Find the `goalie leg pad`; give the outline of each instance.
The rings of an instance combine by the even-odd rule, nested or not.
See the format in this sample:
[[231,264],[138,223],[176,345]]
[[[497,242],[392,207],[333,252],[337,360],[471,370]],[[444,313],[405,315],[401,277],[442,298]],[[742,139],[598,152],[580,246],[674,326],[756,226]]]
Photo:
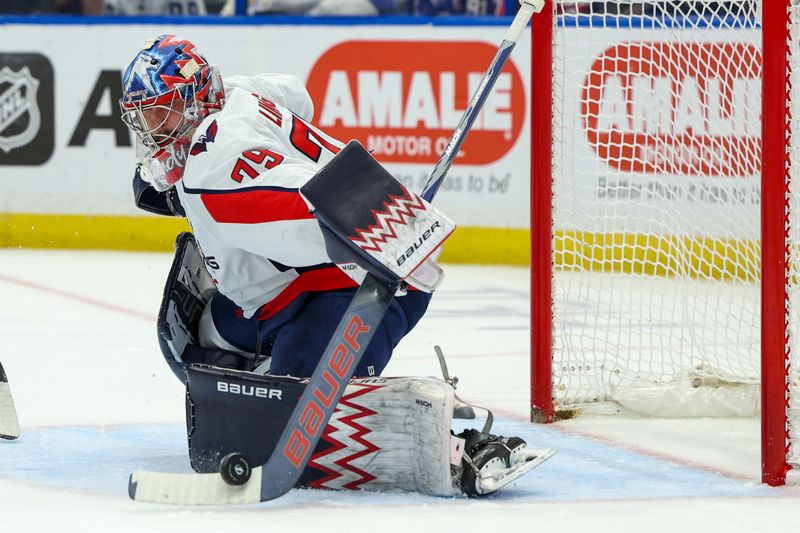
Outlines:
[[[450,470],[461,461],[463,441],[450,433],[454,403],[454,389],[448,384],[435,378],[368,378],[352,379],[298,483],[303,486],[328,489],[403,490],[446,496],[458,493]],[[187,387],[187,413],[191,465],[199,472],[216,472],[222,457],[233,452],[242,453],[252,465],[264,463],[271,453],[305,385],[298,379],[254,374],[209,367],[190,366]],[[265,421],[253,425],[253,420]]]
[[381,378],[351,381],[320,443],[328,446],[315,451],[309,464],[310,472],[304,472],[306,485],[315,488],[413,491],[440,496],[450,496],[457,493],[451,473],[451,462],[460,458],[460,449],[453,454],[450,446],[459,442],[450,433],[454,401],[454,389],[443,381],[433,378]]
[[[491,417],[482,431],[468,429],[455,436],[450,430],[455,413],[460,418],[475,419],[475,408],[459,401],[450,383],[434,378],[366,378],[351,380],[298,482],[299,486],[340,490],[405,490],[440,496],[452,496],[462,492],[473,497],[488,495],[507,486],[554,455],[554,449],[530,449],[520,437],[501,437],[487,433]],[[204,366],[189,366],[187,388],[187,423],[189,430],[189,452],[192,466],[199,472],[217,472],[222,458],[231,453],[240,453],[253,465],[263,464],[269,457],[305,386],[305,380],[287,377],[268,376]]]

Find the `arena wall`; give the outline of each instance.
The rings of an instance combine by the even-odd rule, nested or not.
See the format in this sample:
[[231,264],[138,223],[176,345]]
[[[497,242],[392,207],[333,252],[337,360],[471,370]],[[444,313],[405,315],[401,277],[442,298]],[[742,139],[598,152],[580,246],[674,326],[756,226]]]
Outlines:
[[[316,105],[314,123],[341,139],[358,138],[400,179],[416,189],[425,181],[504,34],[505,18],[479,24],[421,24],[393,18],[390,24],[365,24],[363,19],[214,19],[168,20],[156,24],[147,19],[33,19],[4,19],[0,52],[0,217],[3,221],[0,242],[4,246],[169,250],[175,233],[187,227],[184,221],[148,216],[134,207],[131,190],[135,154],[131,135],[120,121],[116,102],[121,93],[120,74],[147,37],[173,32],[193,40],[224,74],[291,73],[305,81]],[[436,201],[462,227],[448,247],[446,261],[527,263],[528,259],[529,133],[528,115],[530,39],[522,38]]]
[[[224,74],[291,73],[305,81],[316,107],[314,123],[340,139],[359,139],[400,179],[415,189],[421,188],[505,31],[507,17],[481,19],[445,18],[328,19],[267,17],[182,19],[34,18],[0,18],[0,214],[0,246],[169,250],[175,233],[187,227],[184,221],[149,216],[134,207],[130,187],[135,157],[132,138],[119,119],[120,74],[146,38],[171,31],[195,41]],[[569,171],[579,178],[570,205],[555,204],[555,231],[571,238],[556,240],[556,264],[565,267],[587,259],[584,250],[616,257],[619,242],[667,242],[662,250],[697,247],[716,258],[721,247],[750,255],[758,245],[760,116],[736,117],[738,126],[721,141],[748,147],[753,157],[704,169],[704,163],[718,158],[696,151],[697,146],[659,143],[681,152],[669,155],[676,163],[668,169],[647,167],[646,158],[628,163],[592,145],[587,116],[599,114],[607,118],[590,123],[593,131],[621,137],[621,145],[643,139],[629,110],[642,109],[658,95],[654,93],[637,103],[609,82],[602,91],[587,90],[587,82],[620,44],[654,35],[625,28],[595,29],[586,24],[561,29],[582,36],[564,39],[565,43],[590,43],[590,53],[569,49],[569,44],[555,52],[569,61],[570,73],[558,83],[563,95],[562,137],[570,149],[556,161],[555,188],[563,187],[559,172]],[[448,244],[442,260],[453,262],[525,264],[529,262],[530,108],[537,100],[530,87],[531,39],[523,36],[436,199],[460,226]],[[693,110],[704,93],[688,91],[687,86],[715,86],[707,80],[671,80],[683,87],[663,114],[674,124],[686,123],[681,110]],[[751,48],[751,60],[761,62],[756,30],[741,28],[723,33],[723,42],[713,45]],[[746,109],[759,109],[759,79],[733,76],[734,102],[750,102]],[[670,234],[633,224],[642,214],[670,213]],[[718,217],[734,212],[752,220],[746,231],[714,225]],[[726,125],[744,105],[702,119]],[[669,46],[677,38],[666,31],[657,37]],[[613,223],[597,227],[598,221],[613,211]],[[625,46],[626,53],[634,54],[637,46]]]

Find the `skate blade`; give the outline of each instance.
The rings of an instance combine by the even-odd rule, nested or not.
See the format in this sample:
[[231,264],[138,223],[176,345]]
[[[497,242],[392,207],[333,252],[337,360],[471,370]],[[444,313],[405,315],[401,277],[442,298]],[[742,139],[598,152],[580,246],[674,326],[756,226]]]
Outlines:
[[557,450],[549,449],[533,449],[525,448],[515,454],[517,460],[514,465],[506,469],[493,470],[481,473],[478,480],[478,485],[482,493],[495,492],[511,483],[526,473],[542,464],[555,454]]

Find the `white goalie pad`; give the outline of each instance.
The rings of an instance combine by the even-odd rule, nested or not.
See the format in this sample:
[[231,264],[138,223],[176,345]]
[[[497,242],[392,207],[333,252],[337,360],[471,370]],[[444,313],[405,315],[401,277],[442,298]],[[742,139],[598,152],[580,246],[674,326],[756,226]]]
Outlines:
[[15,407],[7,379],[2,365],[0,363],[0,438],[8,440],[16,439],[20,434],[20,427]]
[[450,496],[457,493],[451,473],[451,464],[460,465],[464,442],[450,433],[456,399],[453,387],[438,378],[369,378],[352,380],[329,423],[324,439],[331,445],[323,452],[315,453],[308,467],[331,473],[323,479],[313,482],[310,486],[329,489],[394,490],[416,491],[437,496]]

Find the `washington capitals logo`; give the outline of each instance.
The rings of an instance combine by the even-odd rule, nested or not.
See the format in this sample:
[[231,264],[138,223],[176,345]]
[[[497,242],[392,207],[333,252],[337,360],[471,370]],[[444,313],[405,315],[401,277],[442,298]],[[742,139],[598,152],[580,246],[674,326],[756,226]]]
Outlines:
[[190,148],[190,155],[194,156],[207,151],[207,144],[214,142],[217,134],[218,128],[216,120],[214,120],[203,134],[201,134],[196,143]]
[[356,236],[350,236],[350,240],[365,251],[381,252],[381,244],[385,244],[388,239],[396,239],[397,235],[393,225],[407,225],[411,219],[416,217],[414,211],[424,212],[426,208],[421,198],[404,190],[405,194],[401,196],[389,194],[389,201],[384,202],[383,210],[379,211],[375,209],[371,210],[375,223],[364,229],[356,228]]

